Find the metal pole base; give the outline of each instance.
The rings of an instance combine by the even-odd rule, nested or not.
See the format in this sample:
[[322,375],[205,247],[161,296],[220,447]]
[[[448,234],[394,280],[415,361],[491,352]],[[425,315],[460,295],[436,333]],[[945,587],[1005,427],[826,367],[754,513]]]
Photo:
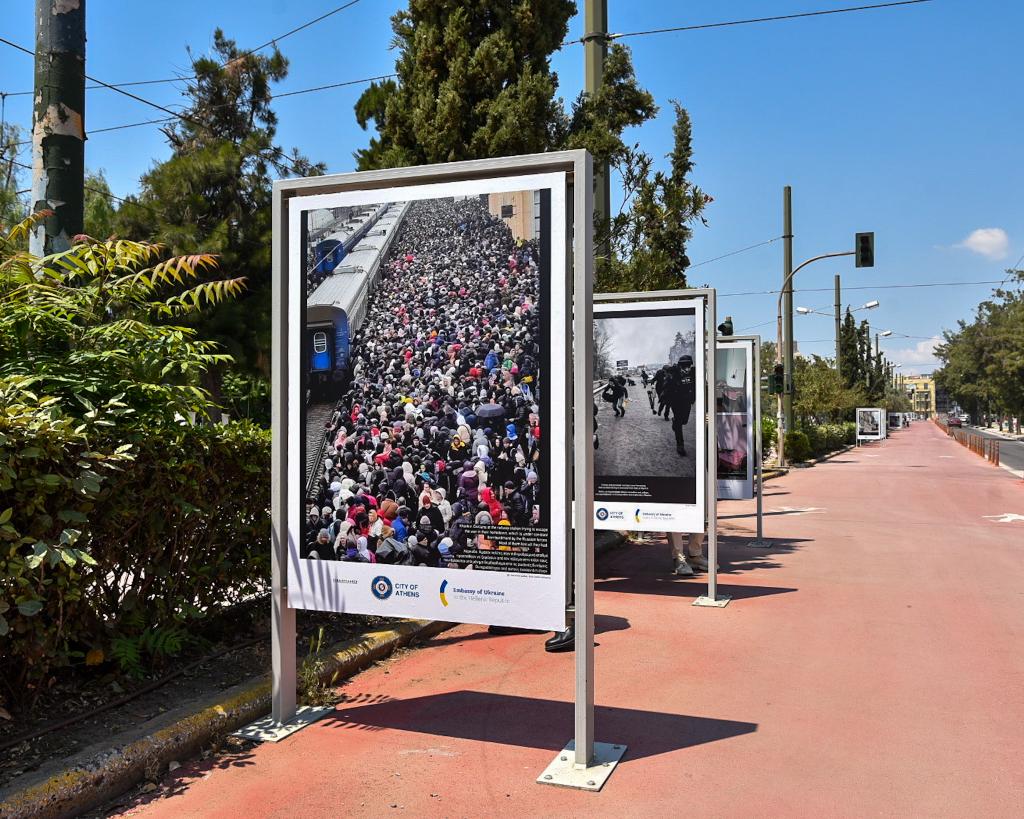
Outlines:
[[774,542],[761,539],[757,539],[748,543],[748,546],[752,547],[761,548],[770,548]]
[[315,707],[311,706],[302,706],[297,708],[295,716],[286,723],[277,723],[272,716],[265,717],[241,728],[231,733],[231,735],[259,742],[267,741],[277,742],[291,735],[313,723],[334,710],[334,706]]
[[701,596],[695,599],[692,604],[693,606],[708,607],[722,608],[726,607],[731,600],[731,597],[726,595],[720,595],[715,598],[707,596]]
[[599,792],[627,750],[627,745],[594,742],[594,758],[587,767],[579,767],[574,763],[575,741],[570,741],[537,779],[537,783]]

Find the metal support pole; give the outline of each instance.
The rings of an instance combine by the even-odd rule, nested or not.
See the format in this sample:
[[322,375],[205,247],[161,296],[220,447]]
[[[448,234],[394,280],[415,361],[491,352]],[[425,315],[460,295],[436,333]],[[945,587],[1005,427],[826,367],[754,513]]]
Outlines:
[[[767,548],[773,544],[769,541],[765,541],[763,534],[763,450],[761,394],[759,383],[755,383],[753,391],[755,434],[755,481],[756,503],[756,538],[750,545],[756,547]],[[760,338],[756,338],[754,344],[754,373],[760,373]]]
[[716,293],[713,289],[708,291],[705,318],[705,342],[706,346],[705,389],[707,414],[705,418],[706,438],[705,464],[706,494],[706,539],[708,554],[708,591],[706,596],[697,598],[692,605],[721,608],[727,605],[731,598],[727,596],[719,596],[717,589],[717,457],[716,391],[717,318]]
[[296,612],[288,604],[287,581],[289,518],[295,513],[287,496],[288,398],[289,362],[287,352],[289,328],[288,323],[290,296],[287,285],[287,238],[288,234],[281,192],[276,190],[273,194],[272,287],[272,315],[282,318],[272,323],[272,431],[271,506],[272,515],[271,546],[272,593],[271,598],[272,673],[272,721],[278,727],[292,720],[296,714]]
[[835,333],[835,365],[837,374],[841,374],[841,347],[840,343],[841,335],[841,283],[839,274],[834,274],[834,311]]
[[42,256],[68,249],[74,236],[83,232],[84,184],[86,0],[71,3],[64,0],[36,0],[35,81],[32,142],[33,154],[32,212],[47,210],[54,212],[30,233],[30,251],[35,255]]
[[791,185],[784,186],[783,208],[783,250],[784,254],[783,265],[783,342],[784,386],[781,398],[784,417],[784,425],[780,425],[780,465],[784,465],[784,432],[792,431],[794,422],[793,407],[794,355],[793,328],[793,238],[792,215],[792,196]]
[[[592,97],[596,94],[603,82],[604,63],[607,55],[608,36],[608,23],[607,0],[585,0],[583,37],[585,65],[585,94]],[[610,212],[610,184],[608,162],[600,162],[594,169],[595,198],[594,205],[595,220],[605,231]],[[597,251],[598,259],[605,259],[609,254],[608,243],[603,241]]]
[[594,791],[599,791],[626,750],[626,745],[594,742],[594,573],[592,391],[593,355],[593,213],[592,158],[587,154],[584,163],[576,162],[573,183],[574,231],[572,379],[573,433],[573,511],[575,590],[575,685],[574,740],[565,747],[538,777],[537,782]]
[[593,355],[592,333],[593,321],[593,218],[593,192],[585,182],[588,175],[583,179],[574,179],[573,189],[575,212],[584,216],[576,224],[575,242],[583,242],[583,257],[586,263],[574,266],[573,277],[573,408],[574,490],[575,632],[576,688],[574,765],[587,768],[594,757],[594,644],[593,490],[592,389]]

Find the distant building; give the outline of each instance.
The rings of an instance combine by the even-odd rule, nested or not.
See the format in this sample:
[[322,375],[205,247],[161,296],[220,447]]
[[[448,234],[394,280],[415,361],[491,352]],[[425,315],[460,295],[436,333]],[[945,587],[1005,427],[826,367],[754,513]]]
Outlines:
[[486,204],[490,213],[502,219],[509,227],[514,238],[526,241],[537,238],[540,231],[540,191],[517,191],[515,192],[483,194],[481,198],[486,198]]
[[937,385],[933,374],[905,375],[903,381],[907,396],[911,401],[913,412],[928,418],[947,413],[950,406],[950,402],[947,392]]

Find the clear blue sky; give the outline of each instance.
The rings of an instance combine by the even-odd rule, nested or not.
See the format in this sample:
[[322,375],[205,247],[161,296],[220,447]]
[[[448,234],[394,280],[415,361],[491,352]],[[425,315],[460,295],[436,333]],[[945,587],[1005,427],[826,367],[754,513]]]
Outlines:
[[[794,186],[795,260],[851,247],[855,230],[875,230],[877,268],[858,272],[848,259],[819,263],[798,274],[797,288],[827,287],[828,292],[797,293],[796,304],[830,311],[832,274],[839,271],[848,287],[843,300],[855,305],[877,298],[883,306],[866,314],[874,327],[929,338],[954,325],[991,291],[987,285],[914,289],[878,289],[883,284],[997,280],[1024,252],[1024,127],[1019,34],[1024,28],[1024,4],[1007,0],[939,0],[918,6],[710,30],[629,38],[639,79],[654,95],[664,113],[633,136],[654,156],[667,153],[671,138],[670,98],[680,99],[694,119],[696,182],[713,196],[708,228],[697,226],[689,254],[694,264],[780,235],[782,187]],[[201,0],[146,4],[135,0],[89,0],[88,72],[108,82],[161,78],[188,71],[187,45],[197,53],[209,48],[216,25],[249,48],[341,4],[341,0]],[[279,44],[292,65],[281,91],[388,73],[394,68],[389,17],[401,0],[364,0]],[[368,140],[351,116],[359,86],[284,99],[275,104],[280,120],[279,139],[339,172],[353,169],[352,151]],[[609,0],[610,30],[620,32],[858,5],[870,0],[693,0],[687,3]],[[93,135],[87,143],[87,166],[104,170],[116,194],[135,191],[139,175],[169,152],[156,126]],[[716,286],[721,294],[776,288],[781,278],[782,242],[692,269],[690,284]],[[88,93],[86,121],[90,129],[155,118],[160,113],[104,89]],[[754,331],[774,336],[775,299],[771,296],[722,296],[719,313],[732,315],[737,329],[768,322]],[[0,45],[0,92],[31,90],[32,60]],[[824,316],[796,317],[796,336],[803,352],[831,352],[832,322]],[[882,347],[909,372],[931,369],[930,342],[892,337]],[[554,57],[562,96],[571,100],[582,87],[583,48],[572,44]],[[32,47],[32,0],[20,0],[0,20],[1,36]],[[156,85],[130,89],[164,105],[182,102],[175,85]],[[29,126],[30,96],[7,98],[6,119]],[[579,16],[571,23],[570,40],[583,32]]]

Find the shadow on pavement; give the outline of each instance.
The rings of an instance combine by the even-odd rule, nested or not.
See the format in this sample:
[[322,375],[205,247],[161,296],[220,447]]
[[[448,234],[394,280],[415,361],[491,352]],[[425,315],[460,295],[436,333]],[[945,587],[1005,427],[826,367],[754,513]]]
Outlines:
[[[421,650],[484,639],[501,639],[508,636],[518,636],[522,634],[530,634],[546,637],[551,633],[523,629],[509,635],[491,634],[486,629],[466,634],[458,634],[434,637],[424,642],[415,644],[417,649]],[[610,632],[626,630],[630,628],[629,620],[623,617],[599,614],[595,614],[595,635]]]
[[[678,597],[697,598],[707,593],[707,578],[705,574],[699,574],[692,578],[680,579],[667,574],[662,576],[619,577],[595,580],[595,591],[631,594],[654,594]],[[723,581],[728,577],[720,570],[719,575],[718,589],[721,594],[730,596],[734,600],[756,598],[799,591],[791,587],[778,587],[747,585],[731,585]]]
[[[320,726],[373,731],[387,729],[415,732],[438,736],[558,751],[573,736],[574,703],[464,690],[358,707],[339,706],[337,711],[321,720]],[[628,745],[627,762],[755,732],[758,725],[754,723],[597,705],[595,709],[595,722],[600,725],[602,736]]]

